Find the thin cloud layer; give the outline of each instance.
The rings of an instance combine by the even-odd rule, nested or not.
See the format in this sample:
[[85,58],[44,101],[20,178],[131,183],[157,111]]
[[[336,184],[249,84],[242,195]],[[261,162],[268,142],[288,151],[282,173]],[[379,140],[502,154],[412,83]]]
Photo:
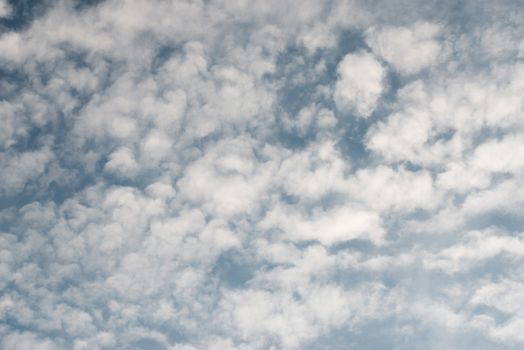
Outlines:
[[98,1],[0,2],[0,349],[148,349],[181,350],[212,349],[521,349],[524,343],[521,330],[524,323],[524,219],[524,161],[523,99],[524,93],[524,14],[517,2],[451,4],[447,2],[291,1]]

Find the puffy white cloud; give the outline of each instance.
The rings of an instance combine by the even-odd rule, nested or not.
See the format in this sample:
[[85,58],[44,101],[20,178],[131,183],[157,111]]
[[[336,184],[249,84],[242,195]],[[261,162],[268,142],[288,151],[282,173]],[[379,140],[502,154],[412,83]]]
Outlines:
[[0,186],[0,192],[3,195],[12,195],[23,189],[26,184],[31,181],[36,179],[46,171],[46,168],[53,158],[53,154],[49,148],[46,147],[39,150],[20,153],[16,154],[4,153],[0,155],[0,167],[3,180]]
[[105,164],[105,168],[107,171],[119,174],[125,177],[132,176],[138,169],[138,165],[133,154],[132,150],[127,147],[121,147],[110,154],[108,162]]
[[295,212],[284,207],[276,207],[270,211],[260,224],[261,229],[279,229],[284,233],[286,238],[295,241],[300,241],[317,240],[322,243],[328,245],[358,239],[367,239],[378,244],[382,243],[384,231],[381,225],[380,218],[376,213],[348,205],[335,208],[324,211],[317,210],[310,214]]
[[258,208],[262,203],[265,190],[269,184],[273,171],[274,165],[271,159],[260,163],[255,157],[253,139],[239,137],[231,140],[224,140],[213,146],[205,155],[188,166],[184,175],[177,183],[179,193],[195,203],[200,204],[207,212],[225,215],[234,215],[244,213],[249,213]]
[[524,151],[524,141],[520,136],[510,135],[500,140],[491,140],[480,145],[476,148],[472,157],[471,166],[476,170],[491,173],[509,173],[518,174],[523,170],[524,162],[517,155]]
[[468,4],[460,8],[445,4],[414,2],[306,1],[297,6],[296,1],[114,1],[90,5],[51,1],[39,9],[28,7],[21,23],[18,10],[2,23],[0,38],[0,152],[0,316],[0,348],[70,349],[141,348],[178,349],[293,349],[349,347],[434,348],[519,348],[522,344],[522,218],[522,115],[524,80],[521,19],[510,3]]
[[374,52],[388,62],[402,74],[414,74],[434,64],[443,50],[442,46],[437,37],[439,35],[440,29],[437,24],[424,22],[417,22],[409,27],[391,27],[387,26],[379,29],[373,28],[366,33],[366,40]]
[[156,162],[160,160],[164,157],[168,155],[171,147],[171,141],[167,135],[159,130],[151,130],[146,136],[144,140],[141,143],[141,151],[143,160],[147,163],[152,163]]
[[[381,286],[369,285],[346,292],[336,285],[315,286],[297,298],[286,293],[252,290],[230,293],[221,306],[225,324],[233,326],[241,339],[247,340],[256,339],[262,335],[276,337],[276,342],[264,343],[259,346],[277,346],[290,349],[298,348],[331,327],[336,327],[351,319],[356,323],[362,321],[368,317],[376,317],[378,311],[377,302],[381,295]],[[359,315],[363,319],[359,319],[355,315]]]
[[521,177],[516,178],[516,179],[504,181],[487,189],[480,190],[472,193],[467,197],[462,206],[465,213],[470,215],[486,213],[497,210],[510,213],[512,212],[517,213],[524,203],[524,193],[519,185]]
[[337,66],[338,78],[335,86],[334,99],[338,108],[343,111],[355,112],[358,116],[366,118],[375,110],[378,100],[385,89],[386,82],[385,77],[385,69],[382,65],[372,54],[363,51],[347,54]]
[[501,324],[495,324],[494,320],[489,318],[479,326],[488,330],[490,336],[507,344],[518,342],[522,342],[522,335],[518,331],[518,327],[522,326],[523,318],[523,301],[522,297],[523,283],[505,279],[498,282],[489,282],[483,285],[479,286],[478,290],[474,293],[469,301],[471,305],[476,306],[481,305],[494,308],[504,313],[514,315],[509,320]]
[[524,243],[520,237],[513,237],[505,235],[497,235],[490,232],[484,232],[474,231],[466,235],[465,241],[444,249],[438,253],[428,257],[425,263],[430,268],[438,268],[450,273],[467,270],[474,267],[485,260],[493,258],[500,254],[505,254],[518,259],[524,254]]
[[22,350],[36,349],[49,350],[54,349],[58,346],[49,339],[40,339],[32,333],[28,332],[22,333],[15,333],[6,335],[2,342],[2,347],[7,350],[21,349]]
[[308,199],[318,199],[331,193],[343,191],[345,184],[346,175],[350,169],[350,165],[342,158],[340,153],[331,141],[327,141],[316,144],[313,144],[303,151],[290,154],[284,154],[284,158],[280,163],[276,180],[287,194]]
[[402,168],[396,171],[387,167],[381,166],[374,169],[366,169],[360,170],[355,174],[355,178],[350,180],[350,193],[355,197],[360,199],[370,207],[379,210],[380,212],[397,211],[411,212],[417,209],[432,209],[438,206],[440,202],[440,196],[434,187],[432,178],[430,173],[424,171],[412,172]]

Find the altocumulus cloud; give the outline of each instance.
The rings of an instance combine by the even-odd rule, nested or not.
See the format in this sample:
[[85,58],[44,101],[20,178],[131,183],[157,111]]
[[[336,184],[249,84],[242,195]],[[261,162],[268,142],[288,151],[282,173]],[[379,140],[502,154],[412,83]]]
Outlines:
[[519,1],[363,1],[357,0],[303,1],[124,1],[12,1],[2,0],[0,12],[0,349],[59,349],[246,350],[271,349],[523,349],[524,316],[524,11]]

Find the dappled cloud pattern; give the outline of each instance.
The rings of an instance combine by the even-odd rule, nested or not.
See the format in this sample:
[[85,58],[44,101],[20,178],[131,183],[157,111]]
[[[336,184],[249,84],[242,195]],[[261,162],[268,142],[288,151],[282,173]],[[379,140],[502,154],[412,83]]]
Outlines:
[[70,0],[0,1],[0,348],[5,350],[60,349],[244,350],[267,349],[523,349],[524,342],[524,9],[519,1],[363,1],[357,0],[301,1]]

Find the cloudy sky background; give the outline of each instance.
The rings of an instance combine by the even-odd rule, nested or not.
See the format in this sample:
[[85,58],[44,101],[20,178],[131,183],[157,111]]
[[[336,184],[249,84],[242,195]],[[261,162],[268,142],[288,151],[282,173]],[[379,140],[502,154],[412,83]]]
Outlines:
[[524,10],[521,1],[364,1],[354,0],[308,1],[181,1],[112,0],[102,1],[0,0],[0,348],[7,350],[52,349],[250,350],[255,349],[520,349],[524,347],[524,134]]

